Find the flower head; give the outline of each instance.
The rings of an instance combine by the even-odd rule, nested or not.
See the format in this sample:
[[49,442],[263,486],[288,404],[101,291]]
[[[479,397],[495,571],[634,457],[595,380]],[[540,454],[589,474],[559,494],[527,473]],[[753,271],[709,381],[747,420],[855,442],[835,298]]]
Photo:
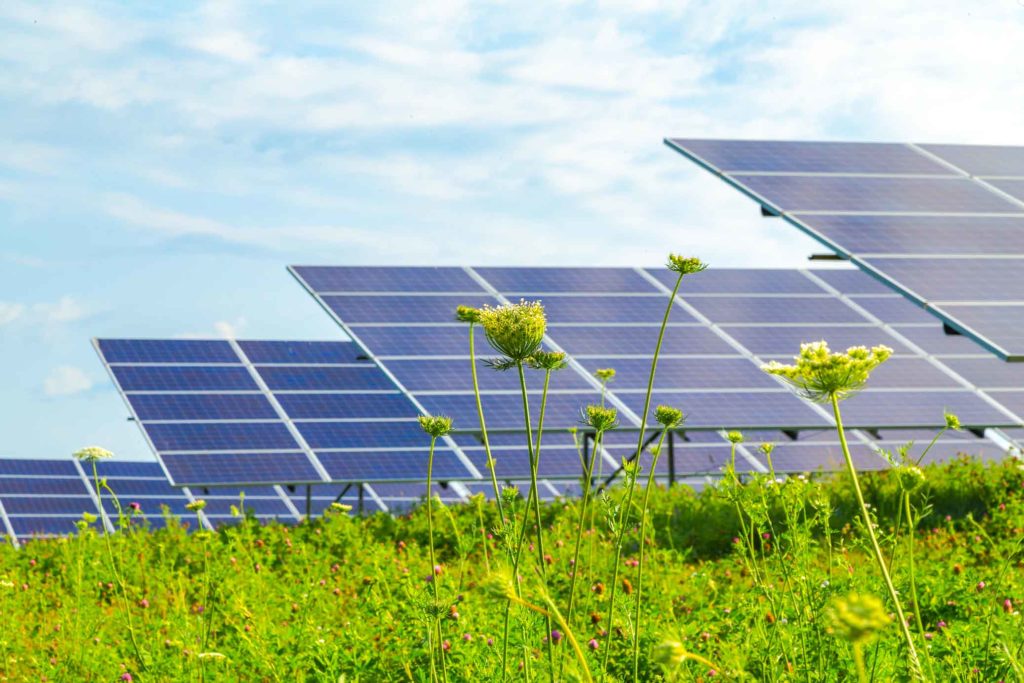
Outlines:
[[760,444],[759,451],[766,456],[771,456],[775,447],[775,443],[765,442]]
[[913,464],[902,464],[894,468],[900,487],[905,491],[910,492],[915,490],[925,483],[926,476],[923,470],[919,467]]
[[568,365],[568,361],[564,352],[543,351],[537,351],[527,360],[527,364],[534,369],[549,371],[556,371],[564,368]]
[[469,306],[459,305],[456,310],[456,320],[472,324],[479,323],[480,321],[480,310]]
[[891,621],[881,600],[871,595],[851,594],[844,598],[836,598],[828,608],[827,617],[829,625],[828,630],[851,642],[861,643],[871,638],[876,632],[881,630]]
[[665,405],[658,405],[655,409],[655,418],[657,422],[667,429],[672,429],[684,422],[685,417],[681,410]]
[[593,638],[588,641],[588,645],[589,649],[593,650],[597,650],[599,647],[599,642],[595,639]]
[[452,426],[452,417],[440,416],[419,416],[418,421],[423,431],[434,438],[438,438],[446,436],[451,430]]
[[141,512],[141,506],[138,502],[130,502],[128,506],[131,512],[136,514]]
[[546,318],[543,306],[539,301],[528,302],[522,299],[519,303],[506,304],[496,307],[484,306],[479,312],[479,320],[484,329],[487,340],[495,350],[504,356],[492,364],[500,369],[505,369],[508,362],[515,364],[524,362],[538,351],[546,331]]
[[349,512],[353,509],[351,505],[348,505],[337,502],[332,502],[330,506],[330,511],[338,513],[345,513]]
[[186,509],[192,512],[197,512],[201,511],[205,508],[207,504],[205,500],[201,499],[198,499],[185,505]]
[[78,450],[73,454],[75,458],[85,462],[96,462],[100,460],[109,459],[115,455],[110,451],[101,447],[95,446],[91,446]]
[[591,427],[599,432],[604,432],[613,429],[618,425],[616,409],[592,404],[587,406],[583,409],[582,418],[583,423]]
[[82,512],[82,520],[87,524],[91,524],[97,521],[97,515],[87,512]]
[[945,411],[944,416],[946,429],[958,430],[962,429],[960,421],[957,415]]
[[726,435],[727,440],[732,444],[739,444],[743,443],[744,439],[743,434],[738,431],[729,431]]
[[674,640],[665,640],[655,647],[655,660],[664,667],[671,670],[680,666],[687,659],[687,651],[681,642]]
[[892,348],[880,345],[869,349],[862,346],[848,348],[845,353],[831,352],[826,341],[802,344],[794,365],[784,365],[774,361],[762,366],[763,371],[779,377],[792,386],[804,397],[815,402],[829,401],[833,396],[840,401],[847,398],[863,388],[871,372],[892,355]]
[[614,368],[599,368],[594,373],[595,377],[603,383],[601,384],[606,384],[615,378],[616,372]]
[[686,257],[675,254],[669,254],[667,265],[668,269],[679,274],[681,276],[698,273],[709,267],[698,258],[694,257]]

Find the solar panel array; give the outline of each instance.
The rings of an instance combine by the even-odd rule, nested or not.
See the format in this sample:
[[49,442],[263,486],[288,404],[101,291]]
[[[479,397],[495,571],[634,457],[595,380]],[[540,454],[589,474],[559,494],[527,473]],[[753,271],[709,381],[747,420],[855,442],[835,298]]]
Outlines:
[[1024,255],[1024,147],[951,145],[679,139],[669,139],[665,142],[762,204],[767,212],[781,216],[936,315],[952,327],[972,337],[1003,359],[1024,361],[1024,281],[1017,274]]
[[[729,455],[729,447],[720,434],[698,436],[696,430],[734,429],[827,431],[833,423],[827,413],[801,399],[758,369],[762,361],[791,358],[801,342],[824,338],[836,346],[885,343],[896,349],[896,356],[878,371],[868,391],[844,403],[847,425],[886,431],[941,427],[945,409],[957,413],[965,423],[979,428],[1020,425],[1019,415],[992,398],[980,373],[989,353],[964,337],[949,338],[933,317],[858,271],[824,271],[717,269],[687,278],[667,332],[655,386],[654,402],[677,405],[687,412],[688,440],[678,445],[678,472],[716,472]],[[477,418],[468,369],[467,326],[452,320],[456,305],[494,305],[523,298],[541,299],[549,316],[547,347],[567,351],[573,360],[571,368],[554,375],[547,427],[563,429],[578,423],[580,406],[600,399],[593,371],[606,366],[618,370],[607,400],[618,407],[624,426],[638,427],[651,355],[675,274],[663,269],[595,268],[388,268],[299,266],[291,271],[345,329],[424,410],[454,416],[456,427],[475,429]],[[489,429],[523,425],[516,373],[498,373],[481,365],[479,374]],[[568,436],[546,435],[543,477],[579,477],[579,458]],[[494,440],[499,477],[523,477],[529,472],[521,435]],[[611,467],[635,449],[635,434],[610,436],[602,466]],[[458,435],[455,445],[484,472],[483,449],[476,436]],[[796,470],[816,469],[815,450],[793,447],[791,452],[808,454],[791,462]],[[743,451],[743,467],[763,470],[766,464],[754,453]],[[871,453],[873,439],[864,438],[864,464],[879,466],[885,463]],[[959,365],[962,375],[928,352],[930,344]],[[536,402],[541,375],[534,372],[529,387]],[[480,335],[477,340],[478,356],[491,352]],[[972,436],[960,446],[980,445]],[[790,440],[775,431],[773,441]]]

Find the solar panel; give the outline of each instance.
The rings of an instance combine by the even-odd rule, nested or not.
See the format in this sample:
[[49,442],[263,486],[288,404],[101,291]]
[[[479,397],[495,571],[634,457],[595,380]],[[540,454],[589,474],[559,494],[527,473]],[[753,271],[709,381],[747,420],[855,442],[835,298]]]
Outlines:
[[[332,481],[355,482],[424,481],[426,472],[429,452],[425,449],[419,450],[382,451],[373,453],[316,451],[318,456],[330,475]],[[433,476],[438,480],[461,479],[467,478],[467,469],[456,453],[450,449],[438,448],[435,452],[433,468]],[[420,439],[419,446],[427,445]]]
[[[1015,273],[1024,250],[1024,155],[1021,147],[949,145],[882,145],[886,151],[874,160],[870,171],[861,171],[856,149],[828,143],[673,140],[667,143],[706,168],[717,173],[772,213],[779,215],[923,306],[934,315],[1005,360],[1024,360],[1024,336],[1018,332],[1024,311],[1024,289]],[[748,169],[721,167],[720,163],[732,164],[747,158],[761,161]],[[750,173],[767,166],[786,170],[767,174]],[[926,170],[905,171],[908,158]],[[845,153],[854,155],[848,162],[835,159]],[[765,155],[778,157],[769,163]],[[808,156],[819,161],[808,164]]]
[[104,358],[110,363],[241,363],[228,341],[209,340],[103,339],[99,341],[98,345]]
[[298,450],[287,452],[221,452],[161,453],[161,458],[176,482],[217,485],[253,483],[299,483],[322,482],[322,478],[304,453]]
[[785,296],[768,298],[734,297],[728,296],[709,298],[687,297],[683,295],[685,300],[714,323],[816,323],[820,324],[839,323],[854,323],[865,322],[862,316],[845,306],[837,306],[834,298],[826,296],[797,298]]
[[348,343],[317,341],[247,341],[243,340],[238,342],[249,361],[255,364],[310,364],[314,365],[359,363],[366,361],[358,348]]
[[111,370],[118,383],[124,391],[258,391],[258,386],[244,366],[177,366],[113,365]]
[[273,420],[277,418],[275,410],[263,396],[258,394],[130,394],[128,398],[137,416],[144,421],[237,420]]
[[493,287],[499,291],[512,295],[540,293],[549,294],[571,292],[575,293],[592,292],[656,293],[657,289],[644,277],[631,269],[623,268],[611,268],[585,267],[575,268],[484,267],[473,269]]
[[[821,289],[798,270],[773,268],[717,269],[712,268],[699,273],[687,276],[681,290],[686,298],[699,294],[822,294]],[[665,268],[648,269],[649,274],[671,289],[675,284],[678,277],[676,273]],[[844,272],[842,271],[821,271],[825,272]]]
[[[412,392],[437,390],[456,391],[472,391],[473,387],[468,355],[465,359],[443,359],[429,358],[388,360],[386,365],[402,385]],[[478,359],[477,376],[481,391],[520,391],[519,380],[517,372],[497,371],[486,364],[487,356],[492,355],[490,347],[485,345],[477,351],[484,357]],[[577,373],[570,371],[555,371],[551,377],[549,390],[583,390],[592,388],[591,384]],[[527,386],[529,391],[540,391],[543,387],[544,373],[530,370],[526,374]]]
[[306,266],[294,266],[291,270],[312,290],[318,292],[378,292],[389,291],[426,292],[479,292],[482,288],[463,269],[455,267],[384,267]]
[[390,295],[368,296],[348,294],[323,296],[322,299],[331,310],[350,325],[382,323],[453,323],[457,306],[463,305],[480,308],[486,304],[497,305],[498,301],[488,295],[426,295],[404,296]]

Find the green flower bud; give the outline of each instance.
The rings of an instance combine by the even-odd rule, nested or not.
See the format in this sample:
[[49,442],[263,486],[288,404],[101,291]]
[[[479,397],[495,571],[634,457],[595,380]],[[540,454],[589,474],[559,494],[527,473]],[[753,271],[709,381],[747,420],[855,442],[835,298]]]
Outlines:
[[445,416],[419,416],[418,419],[420,425],[424,432],[434,438],[439,438],[445,436],[451,431],[452,425],[452,418]]

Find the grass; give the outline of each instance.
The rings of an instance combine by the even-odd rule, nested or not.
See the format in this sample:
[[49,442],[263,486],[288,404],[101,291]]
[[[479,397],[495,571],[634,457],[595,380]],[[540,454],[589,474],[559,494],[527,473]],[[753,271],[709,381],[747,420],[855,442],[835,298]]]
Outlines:
[[[189,534],[177,526],[151,532],[135,527],[111,537],[146,671],[139,669],[116,576],[106,560],[105,539],[89,529],[74,537],[33,542],[20,550],[0,545],[0,671],[7,680],[114,681],[127,671],[137,680],[284,681],[429,681],[433,620],[439,615],[449,677],[453,681],[501,679],[502,607],[484,560],[502,555],[499,539],[487,540],[484,530],[500,524],[495,503],[476,505],[443,508],[435,501],[438,594],[449,607],[437,616],[428,574],[430,533],[424,506],[403,517],[352,518],[341,512],[294,527],[243,520],[214,534]],[[697,494],[684,487],[652,490],[638,672],[640,680],[856,680],[853,643],[837,634],[827,615],[829,605],[851,593],[883,595],[847,475],[815,481],[794,477],[780,485],[765,476],[746,481],[742,493],[753,516],[741,527],[728,491],[716,487]],[[927,480],[912,499],[924,511],[915,545],[915,575],[925,633],[918,640],[934,680],[990,681],[1015,679],[1024,642],[1017,606],[1024,596],[1021,542],[1024,525],[1024,474],[1016,461],[987,465],[967,460],[925,469]],[[616,533],[601,527],[583,533],[596,546],[595,561],[578,580],[583,587],[570,629],[593,676],[599,672],[604,648],[611,649],[608,679],[629,680],[632,675],[630,629],[633,594],[621,593],[618,627],[602,636],[610,592],[595,588],[612,580]],[[569,500],[542,506],[542,519],[551,558],[545,595],[535,574],[524,577],[523,600],[537,606],[566,604],[581,501]],[[902,596],[910,591],[909,554],[900,550],[907,535],[898,533],[903,492],[892,471],[862,476],[863,495],[878,519],[879,543],[894,553],[890,571]],[[541,632],[546,616],[519,606],[513,611],[513,672],[526,657],[535,679],[547,678],[548,660]],[[894,681],[908,675],[900,631],[892,622],[862,649],[870,680]],[[632,522],[626,533],[619,581],[636,582],[639,528]],[[584,677],[583,666],[567,637],[553,648],[568,681]],[[525,515],[525,499],[507,499],[510,514]]]

